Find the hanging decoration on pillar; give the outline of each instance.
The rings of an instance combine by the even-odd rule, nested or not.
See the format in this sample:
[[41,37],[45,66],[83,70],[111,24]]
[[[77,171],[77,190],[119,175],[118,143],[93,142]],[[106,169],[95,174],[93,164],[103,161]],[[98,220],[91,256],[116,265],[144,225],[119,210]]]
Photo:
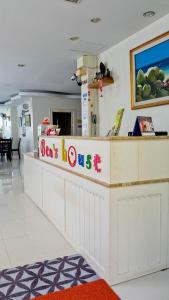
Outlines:
[[95,79],[99,81],[100,96],[101,97],[103,97],[103,79],[105,75],[106,71],[106,67],[105,66],[101,61],[100,66],[100,71],[96,73],[96,75]]
[[105,75],[106,71],[106,67],[105,66],[101,61],[100,66],[100,72],[98,73],[96,73],[96,78],[99,79],[100,93],[100,97],[103,97],[103,79]]
[[90,99],[91,92],[90,88],[90,84],[88,84],[88,96]]
[[103,79],[101,79],[99,80],[100,90],[100,97],[103,97]]

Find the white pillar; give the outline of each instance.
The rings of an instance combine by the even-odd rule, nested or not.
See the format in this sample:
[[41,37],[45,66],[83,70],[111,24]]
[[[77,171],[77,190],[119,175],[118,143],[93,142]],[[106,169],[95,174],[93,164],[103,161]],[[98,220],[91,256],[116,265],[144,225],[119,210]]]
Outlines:
[[[90,96],[89,93],[88,86],[92,81],[94,78],[97,71],[98,63],[98,58],[97,56],[89,55],[85,55],[78,59],[77,64],[77,68],[83,70],[85,74],[82,73],[81,78],[82,82],[86,82],[82,85],[81,90],[81,96],[82,118],[82,135],[85,136],[98,136],[99,134],[98,130],[99,126],[98,125],[99,121],[98,116],[98,91],[96,90],[90,90]],[[95,125],[95,121],[96,119],[96,123]]]

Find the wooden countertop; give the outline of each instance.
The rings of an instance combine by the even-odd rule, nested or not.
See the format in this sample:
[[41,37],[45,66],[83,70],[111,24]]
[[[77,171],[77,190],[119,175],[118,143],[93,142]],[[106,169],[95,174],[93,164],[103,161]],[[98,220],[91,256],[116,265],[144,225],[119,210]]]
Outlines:
[[102,136],[98,137],[92,137],[74,136],[40,136],[40,137],[44,138],[48,138],[65,139],[83,140],[104,141],[123,141],[144,140],[168,140],[169,138],[169,136],[118,136],[106,137]]

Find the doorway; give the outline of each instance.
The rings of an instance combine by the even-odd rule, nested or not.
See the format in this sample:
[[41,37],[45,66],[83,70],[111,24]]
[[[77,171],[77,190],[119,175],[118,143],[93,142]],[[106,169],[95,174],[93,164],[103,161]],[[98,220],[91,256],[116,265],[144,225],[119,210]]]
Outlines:
[[52,117],[53,125],[58,125],[60,129],[61,128],[60,133],[59,135],[63,136],[67,136],[74,135],[75,134],[74,125],[74,111],[68,111],[52,110]]

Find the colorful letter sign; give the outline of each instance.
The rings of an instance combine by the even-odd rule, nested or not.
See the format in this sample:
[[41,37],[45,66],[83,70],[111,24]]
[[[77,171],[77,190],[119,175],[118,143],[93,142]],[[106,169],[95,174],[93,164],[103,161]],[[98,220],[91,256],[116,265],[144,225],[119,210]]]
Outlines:
[[[42,139],[40,145],[40,153],[42,157],[46,157],[51,159],[60,160],[60,162],[67,164],[72,168],[78,167],[83,168],[87,168],[85,169],[89,170],[93,169],[97,174],[102,172],[101,171],[101,159],[100,155],[96,153],[94,155],[86,153],[79,153],[74,145],[70,145],[67,150],[65,146],[65,139],[60,140],[56,140],[60,142],[61,140],[61,147],[57,147],[54,143],[50,144],[47,139]],[[58,152],[61,151],[61,153]]]
[[69,164],[71,167],[75,167],[77,160],[77,154],[76,150],[74,146],[70,146],[68,150],[68,160]]

